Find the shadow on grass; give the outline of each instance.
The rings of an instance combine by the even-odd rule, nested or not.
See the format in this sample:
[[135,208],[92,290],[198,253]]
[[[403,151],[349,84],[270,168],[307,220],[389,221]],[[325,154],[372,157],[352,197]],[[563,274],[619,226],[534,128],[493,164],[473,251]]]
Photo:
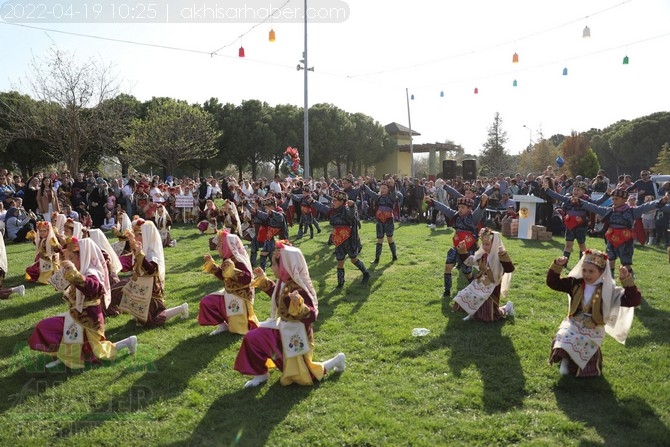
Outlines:
[[[62,293],[54,291],[54,293],[35,300],[26,299],[26,296],[20,298],[17,294],[12,294],[8,301],[10,301],[0,314],[0,320],[8,320],[14,318],[24,317],[28,314],[34,312],[38,312],[52,306],[63,305],[65,308],[65,304],[62,299]],[[27,288],[26,295],[29,293]]]
[[[646,402],[638,398],[618,399],[607,380],[603,377],[587,379],[579,379],[572,377],[562,377],[553,389],[559,407],[571,421],[579,421],[590,427],[594,428],[603,439],[602,445],[629,445],[633,438],[636,445],[659,446],[668,444],[670,437],[670,431],[660,418]],[[595,445],[593,442],[582,440],[581,445]]]
[[[133,357],[123,356],[118,360],[128,362],[125,374],[144,370],[144,374],[125,389],[116,393],[105,401],[96,401],[90,405],[90,411],[74,421],[53,422],[54,435],[61,440],[86,431],[91,431],[108,422],[125,418],[153,420],[154,416],[150,414],[141,415],[140,413],[151,413],[151,409],[158,405],[159,411],[161,402],[180,397],[187,388],[190,380],[209,364],[219,351],[227,349],[230,345],[239,341],[239,337],[233,336],[210,337],[204,334],[183,340],[174,348],[158,359],[150,360],[152,348],[139,342],[137,354]],[[142,350],[150,354],[139,361]],[[72,427],[77,427],[77,431],[71,431]],[[169,417],[174,415],[164,415]]]
[[[177,441],[170,446],[219,446],[224,445],[247,446],[253,447],[265,445],[275,427],[281,424],[290,426],[295,425],[296,430],[304,429],[304,421],[294,422],[286,419],[294,406],[307,399],[313,388],[295,385],[282,387],[277,380],[262,396],[258,397],[264,391],[263,387],[240,390],[223,396],[213,403],[195,428],[188,439]],[[277,376],[277,372],[272,375]]]
[[670,331],[668,331],[667,323],[670,319],[670,313],[658,309],[652,306],[647,300],[643,298],[640,308],[635,309],[635,318],[640,320],[643,325],[649,330],[650,334],[645,336],[629,336],[626,340],[626,347],[640,347],[650,343],[663,345],[670,343]]
[[[474,366],[479,374],[483,393],[482,398],[483,410],[490,414],[506,412],[522,406],[525,393],[525,379],[520,360],[509,337],[501,334],[501,328],[510,322],[505,320],[489,323],[477,321],[463,321],[464,312],[454,313],[450,312],[444,334],[431,338],[429,342],[400,354],[404,357],[417,357],[431,351],[449,349],[450,353],[447,362],[454,376],[460,381],[463,369]],[[417,338],[417,342],[424,340]]]

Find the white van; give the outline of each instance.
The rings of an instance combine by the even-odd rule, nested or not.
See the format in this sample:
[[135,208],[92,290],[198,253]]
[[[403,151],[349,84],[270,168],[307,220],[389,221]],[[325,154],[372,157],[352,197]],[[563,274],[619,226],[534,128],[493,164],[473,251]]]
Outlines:
[[651,175],[650,179],[652,180],[654,189],[655,198],[658,199],[664,194],[658,192],[662,190],[662,185],[666,182],[670,182],[670,175]]

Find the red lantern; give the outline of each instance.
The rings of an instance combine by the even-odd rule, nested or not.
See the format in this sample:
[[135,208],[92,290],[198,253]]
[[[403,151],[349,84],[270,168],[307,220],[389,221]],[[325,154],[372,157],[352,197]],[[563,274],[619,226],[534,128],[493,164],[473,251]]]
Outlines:
[[238,54],[239,57],[241,58],[245,57],[245,51],[242,45],[239,49]]

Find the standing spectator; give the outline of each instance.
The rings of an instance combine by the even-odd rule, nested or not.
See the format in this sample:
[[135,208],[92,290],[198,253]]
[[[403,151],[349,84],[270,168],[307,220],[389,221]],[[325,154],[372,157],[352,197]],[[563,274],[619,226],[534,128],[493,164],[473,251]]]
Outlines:
[[650,178],[650,172],[646,170],[642,170],[640,174],[641,178],[637,180],[634,184],[626,188],[626,192],[637,192],[637,207],[645,203],[645,196],[652,196],[652,200],[655,199],[654,194],[654,190],[653,183]]
[[211,200],[211,194],[212,190],[211,186],[207,181],[205,177],[200,178],[200,184],[198,188],[198,204],[200,211],[204,211],[207,200]]
[[52,212],[60,212],[60,208],[56,192],[53,187],[52,181],[50,177],[43,177],[37,196],[37,203],[39,212],[41,213],[45,221],[50,222]]
[[129,178],[126,184],[122,189],[123,196],[125,203],[125,209],[128,216],[134,216],[134,195],[137,188],[137,184],[134,178]]
[[37,195],[40,187],[40,179],[36,176],[32,176],[29,180],[25,186],[24,190],[23,199],[23,206],[26,210],[34,213],[38,213]]
[[89,196],[89,212],[91,216],[92,223],[94,228],[100,228],[104,221],[108,196],[108,186],[104,179],[98,178],[96,188],[92,190]]

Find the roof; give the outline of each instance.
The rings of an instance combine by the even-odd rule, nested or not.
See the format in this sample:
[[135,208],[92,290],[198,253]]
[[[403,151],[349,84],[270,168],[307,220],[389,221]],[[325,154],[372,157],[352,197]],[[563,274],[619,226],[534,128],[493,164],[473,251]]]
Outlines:
[[[460,145],[456,145],[452,143],[443,143],[435,142],[437,143],[414,144],[412,149],[414,153],[420,153],[429,152],[430,150],[445,151],[451,151],[458,152],[462,154],[464,151]],[[398,147],[398,151],[403,152],[409,152],[409,145],[402,145]]]
[[[409,135],[410,129],[407,127],[402,125],[395,122],[386,125],[385,128],[386,132],[391,135],[401,134],[405,134]],[[412,129],[412,136],[417,136],[421,135],[421,134]]]

